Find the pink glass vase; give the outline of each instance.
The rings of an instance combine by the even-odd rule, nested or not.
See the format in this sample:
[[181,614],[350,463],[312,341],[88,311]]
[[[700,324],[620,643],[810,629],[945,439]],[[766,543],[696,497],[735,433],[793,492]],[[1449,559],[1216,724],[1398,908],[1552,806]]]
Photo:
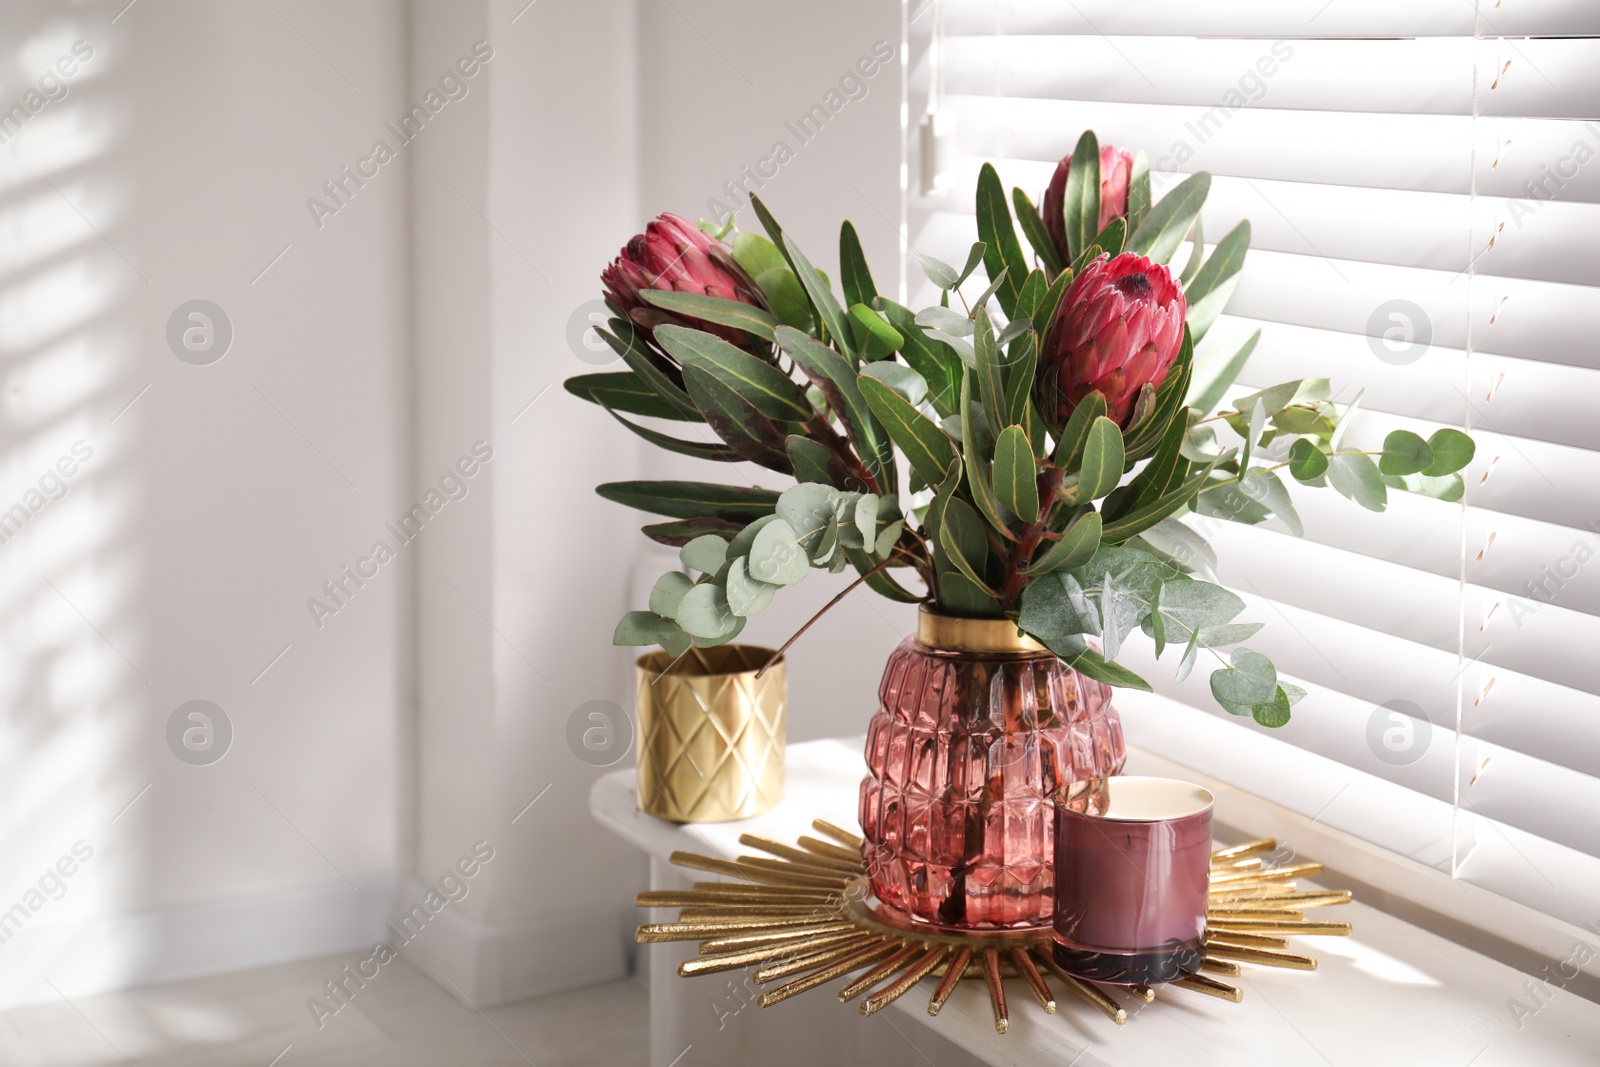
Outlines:
[[1061,785],[1117,774],[1126,758],[1120,724],[1110,702],[1110,687],[1079,675],[1004,619],[959,619],[923,611],[916,637],[907,639],[889,656],[880,689],[880,706],[869,727],[865,756],[869,771],[859,794],[864,862],[879,901],[912,920],[956,928],[1049,927],[1053,911],[1055,817],[1051,797]]

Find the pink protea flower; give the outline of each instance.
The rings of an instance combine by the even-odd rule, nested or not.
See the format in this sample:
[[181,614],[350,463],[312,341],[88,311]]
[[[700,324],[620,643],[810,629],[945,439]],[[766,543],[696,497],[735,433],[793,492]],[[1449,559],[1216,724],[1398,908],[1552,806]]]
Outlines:
[[1097,390],[1106,398],[1109,416],[1126,429],[1141,387],[1147,383],[1158,389],[1165,380],[1181,348],[1187,301],[1166,267],[1136,254],[1125,253],[1114,258],[1100,257],[1085,267],[1069,284],[1043,342],[1035,386],[1035,401],[1046,423],[1058,434],[1079,402]]
[[[1100,213],[1096,231],[1103,230],[1113,219],[1126,217],[1128,208],[1128,193],[1134,159],[1133,153],[1108,144],[1100,148]],[[1042,216],[1047,232],[1064,262],[1069,262],[1064,215],[1064,202],[1068,173],[1073,158],[1070,153],[1060,161],[1045,194],[1042,210]]]
[[646,302],[640,294],[646,289],[669,290],[713,296],[766,308],[766,303],[757,285],[722,243],[681,217],[664,213],[648,224],[644,233],[633,237],[600,276],[610,305],[648,333],[661,324],[683,325],[707,331],[733,344],[752,350],[761,345],[741,330],[669,313]]

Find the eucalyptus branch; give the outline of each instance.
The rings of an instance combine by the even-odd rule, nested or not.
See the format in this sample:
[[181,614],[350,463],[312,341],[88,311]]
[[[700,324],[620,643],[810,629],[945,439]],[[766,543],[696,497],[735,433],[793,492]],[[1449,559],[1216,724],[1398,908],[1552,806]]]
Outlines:
[[843,600],[846,596],[890,564],[899,552],[893,552],[881,562],[862,574],[826,604],[800,627],[773,655],[756,673],[755,678],[761,678],[805,632],[825,614]]

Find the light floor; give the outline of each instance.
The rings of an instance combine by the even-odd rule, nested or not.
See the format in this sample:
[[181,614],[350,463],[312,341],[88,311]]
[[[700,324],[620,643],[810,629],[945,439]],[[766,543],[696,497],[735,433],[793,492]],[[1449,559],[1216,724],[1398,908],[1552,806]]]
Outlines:
[[464,1006],[401,958],[390,963],[319,1030],[306,1002],[358,954],[274,966],[231,974],[20,1008],[0,1013],[0,1063],[8,1067],[328,1067],[335,1065],[391,1067],[644,1067],[648,1060],[648,993],[639,983],[624,981],[520,1002],[479,1012]]

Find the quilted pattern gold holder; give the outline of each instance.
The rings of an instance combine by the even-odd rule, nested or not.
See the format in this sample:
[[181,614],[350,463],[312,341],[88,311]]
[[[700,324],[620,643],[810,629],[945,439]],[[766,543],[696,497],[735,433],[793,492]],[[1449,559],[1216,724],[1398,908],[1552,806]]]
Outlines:
[[[820,837],[802,836],[794,847],[745,833],[740,842],[766,855],[746,855],[732,861],[676,851],[670,859],[677,866],[724,876],[727,881],[699,882],[687,891],[644,891],[635,901],[640,908],[680,908],[678,921],[640,925],[638,942],[699,941],[699,956],[680,964],[679,975],[693,976],[754,967],[761,1008],[845,978],[836,996],[844,1004],[860,998],[859,1014],[872,1015],[908,993],[926,977],[938,980],[928,1002],[928,1014],[936,1016],[962,977],[985,981],[998,1033],[1008,1029],[1007,978],[1018,982],[1049,1014],[1058,1011],[1053,981],[1121,1025],[1128,1019],[1123,997],[1149,1003],[1156,999],[1156,987],[1107,985],[1080,980],[1062,971],[1052,959],[1050,930],[962,931],[915,926],[872,904],[858,836],[819,819],[812,824]],[[1242,974],[1246,965],[1314,971],[1317,960],[1292,949],[1289,937],[1349,935],[1350,924],[1307,917],[1306,912],[1350,902],[1350,891],[1299,891],[1294,879],[1321,874],[1322,864],[1310,862],[1268,868],[1264,859],[1277,845],[1266,838],[1213,852],[1203,962],[1200,973],[1161,986],[1239,1003],[1243,991],[1222,979]]]
[[692,648],[675,660],[662,650],[643,656],[636,663],[636,706],[640,739],[638,747],[638,805],[641,811],[664,820],[682,823],[713,822],[748,818],[769,810],[782,799],[784,781],[786,676],[782,658],[758,677],[758,672],[773,656],[771,649],[731,644],[704,649]]

